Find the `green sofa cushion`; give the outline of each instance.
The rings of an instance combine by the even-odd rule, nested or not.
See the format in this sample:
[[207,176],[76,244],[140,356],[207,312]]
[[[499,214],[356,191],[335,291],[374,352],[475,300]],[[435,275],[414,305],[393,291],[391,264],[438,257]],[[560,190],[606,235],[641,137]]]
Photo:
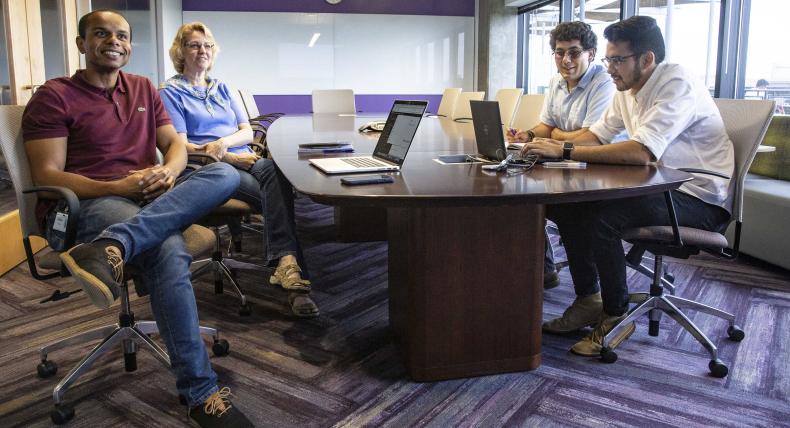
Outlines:
[[765,136],[762,144],[776,147],[776,152],[758,153],[749,171],[750,173],[777,179],[790,181],[790,116],[781,115],[777,115],[773,117]]

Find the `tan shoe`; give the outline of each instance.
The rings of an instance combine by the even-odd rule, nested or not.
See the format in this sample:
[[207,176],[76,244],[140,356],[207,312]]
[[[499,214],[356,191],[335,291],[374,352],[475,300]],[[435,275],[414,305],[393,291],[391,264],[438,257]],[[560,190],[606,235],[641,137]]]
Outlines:
[[583,297],[577,297],[571,305],[566,309],[561,317],[543,323],[542,330],[547,333],[560,334],[572,332],[588,326],[593,326],[598,322],[603,311],[602,299],[600,293],[596,293],[592,295]]
[[[610,332],[618,323],[626,317],[626,315],[615,317],[602,313],[600,321],[593,331],[571,348],[571,352],[580,356],[597,357],[601,355],[602,344],[604,336]],[[614,349],[621,343],[630,337],[635,332],[635,323],[632,322],[619,331],[615,336],[608,339],[607,345],[610,349]]]
[[275,272],[270,276],[270,283],[273,285],[279,285],[284,289],[291,291],[302,292],[307,293],[311,291],[311,281],[304,279],[299,275],[302,271],[300,267],[297,264],[293,263],[291,264],[283,265],[276,268]]

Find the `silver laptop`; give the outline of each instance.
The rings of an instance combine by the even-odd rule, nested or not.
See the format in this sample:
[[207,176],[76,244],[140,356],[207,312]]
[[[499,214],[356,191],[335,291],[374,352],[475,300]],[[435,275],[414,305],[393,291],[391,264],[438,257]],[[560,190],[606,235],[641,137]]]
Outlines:
[[397,171],[402,166],[423,115],[428,105],[428,101],[413,101],[395,100],[372,156],[321,158],[309,159],[311,164],[328,174],[388,171]]

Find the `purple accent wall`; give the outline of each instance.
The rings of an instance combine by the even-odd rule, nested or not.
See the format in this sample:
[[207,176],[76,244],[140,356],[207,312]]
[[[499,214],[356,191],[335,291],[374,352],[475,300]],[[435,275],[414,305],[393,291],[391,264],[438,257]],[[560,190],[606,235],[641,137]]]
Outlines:
[[319,13],[376,14],[421,15],[453,16],[474,16],[474,0],[344,0],[336,5],[331,5],[322,0],[225,0],[221,1],[211,0],[182,0],[182,11],[238,11],[261,12],[294,12]]
[[[376,95],[355,95],[355,99],[357,110],[363,112],[388,112],[391,108],[393,103],[396,99],[411,100],[427,100],[429,103],[427,110],[429,112],[435,113],[441,100],[441,94],[409,94],[387,95],[374,94]],[[263,114],[277,112],[288,114],[303,114],[310,113],[312,108],[311,99],[311,95],[255,95],[254,97],[260,113]]]

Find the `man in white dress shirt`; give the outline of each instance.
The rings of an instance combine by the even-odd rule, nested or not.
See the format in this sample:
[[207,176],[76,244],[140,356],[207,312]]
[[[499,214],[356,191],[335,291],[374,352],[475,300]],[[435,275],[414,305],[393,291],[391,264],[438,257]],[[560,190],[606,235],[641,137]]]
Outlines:
[[[536,138],[524,148],[524,152],[579,161],[637,165],[657,164],[677,168],[695,168],[708,170],[731,176],[734,169],[733,146],[726,133],[722,119],[707,89],[681,65],[663,63],[665,53],[664,40],[654,18],[635,16],[606,27],[604,34],[608,41],[605,62],[618,92],[600,120],[583,133],[567,141]],[[560,319],[577,320],[586,318],[580,311],[590,311],[584,301],[600,291],[603,305],[593,331],[570,350],[582,356],[600,356],[601,340],[624,316],[628,308],[628,288],[626,282],[626,263],[620,234],[624,229],[649,225],[670,224],[664,196],[660,193],[617,200],[554,205],[547,207],[547,217],[557,224],[568,256],[569,266],[578,296]],[[729,180],[706,175],[696,175],[672,194],[679,225],[718,231],[725,227],[730,216],[727,194]],[[633,324],[607,343],[613,348],[631,335],[634,330]],[[630,139],[614,145],[609,142],[625,128]]]

